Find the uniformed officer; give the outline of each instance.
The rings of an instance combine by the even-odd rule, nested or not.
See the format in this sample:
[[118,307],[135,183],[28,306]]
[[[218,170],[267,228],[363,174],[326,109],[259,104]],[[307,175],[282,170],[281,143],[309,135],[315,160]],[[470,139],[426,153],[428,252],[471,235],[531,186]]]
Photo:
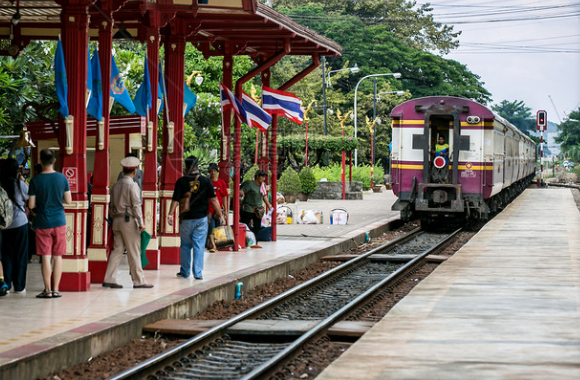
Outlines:
[[103,286],[111,288],[123,288],[116,281],[118,266],[126,248],[130,272],[134,288],[153,288],[152,284],[146,283],[141,261],[141,232],[145,230],[143,219],[139,185],[133,181],[140,163],[137,157],[127,157],[121,160],[124,176],[113,185],[111,193],[110,213],[113,221],[112,226],[114,237],[114,247],[109,259]]

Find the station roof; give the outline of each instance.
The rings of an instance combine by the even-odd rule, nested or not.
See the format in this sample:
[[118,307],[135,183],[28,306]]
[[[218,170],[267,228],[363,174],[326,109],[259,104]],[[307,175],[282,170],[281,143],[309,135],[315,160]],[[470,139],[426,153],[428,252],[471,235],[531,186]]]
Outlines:
[[[187,41],[191,42],[207,56],[225,56],[226,45],[230,44],[230,55],[268,56],[289,48],[288,55],[309,55],[316,54],[330,56],[339,56],[342,50],[341,46],[332,41],[293,21],[288,17],[255,0],[208,0],[208,4],[198,5],[196,0],[85,0],[76,0],[71,2],[92,4],[88,6],[91,17],[89,36],[95,40],[98,36],[97,26],[107,14],[100,9],[117,9],[113,14],[115,24],[113,34],[123,25],[134,38],[144,43],[145,37],[146,12],[150,10],[158,10],[162,12],[162,19],[168,20],[176,17],[186,21],[188,28]],[[9,46],[17,46],[21,49],[32,40],[47,40],[56,39],[61,31],[61,5],[65,0],[0,0],[0,55],[8,55]],[[161,28],[161,35],[169,34],[169,28]],[[19,17],[18,23],[10,22]]]

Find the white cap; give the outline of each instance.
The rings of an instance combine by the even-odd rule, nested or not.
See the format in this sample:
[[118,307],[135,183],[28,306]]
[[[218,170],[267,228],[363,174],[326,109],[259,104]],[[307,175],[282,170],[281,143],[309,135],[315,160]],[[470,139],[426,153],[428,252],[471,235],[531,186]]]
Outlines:
[[140,160],[136,157],[134,157],[130,156],[123,159],[120,162],[123,167],[127,169],[135,169],[139,166],[140,162]]

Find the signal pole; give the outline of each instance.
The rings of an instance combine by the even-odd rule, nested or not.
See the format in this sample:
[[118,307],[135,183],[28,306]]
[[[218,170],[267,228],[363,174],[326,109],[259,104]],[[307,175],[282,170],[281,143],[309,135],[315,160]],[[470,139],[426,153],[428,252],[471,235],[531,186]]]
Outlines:
[[537,128],[540,132],[540,178],[538,181],[538,187],[542,187],[544,183],[543,178],[543,156],[544,158],[543,149],[543,131],[547,129],[547,112],[544,110],[538,110],[537,113]]

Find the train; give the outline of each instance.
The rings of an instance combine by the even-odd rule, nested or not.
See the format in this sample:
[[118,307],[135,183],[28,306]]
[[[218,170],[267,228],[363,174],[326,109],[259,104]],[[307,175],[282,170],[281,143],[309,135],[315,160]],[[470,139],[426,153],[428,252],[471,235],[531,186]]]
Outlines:
[[[407,221],[414,217],[420,218],[422,225],[431,226],[450,220],[458,222],[483,221],[509,203],[532,182],[536,174],[537,147],[535,142],[513,125],[486,106],[465,98],[449,96],[431,96],[408,100],[391,110],[392,126],[391,175],[391,186],[397,198],[391,209],[401,212],[401,219]],[[434,153],[434,148],[442,136],[448,147],[446,158]]]

